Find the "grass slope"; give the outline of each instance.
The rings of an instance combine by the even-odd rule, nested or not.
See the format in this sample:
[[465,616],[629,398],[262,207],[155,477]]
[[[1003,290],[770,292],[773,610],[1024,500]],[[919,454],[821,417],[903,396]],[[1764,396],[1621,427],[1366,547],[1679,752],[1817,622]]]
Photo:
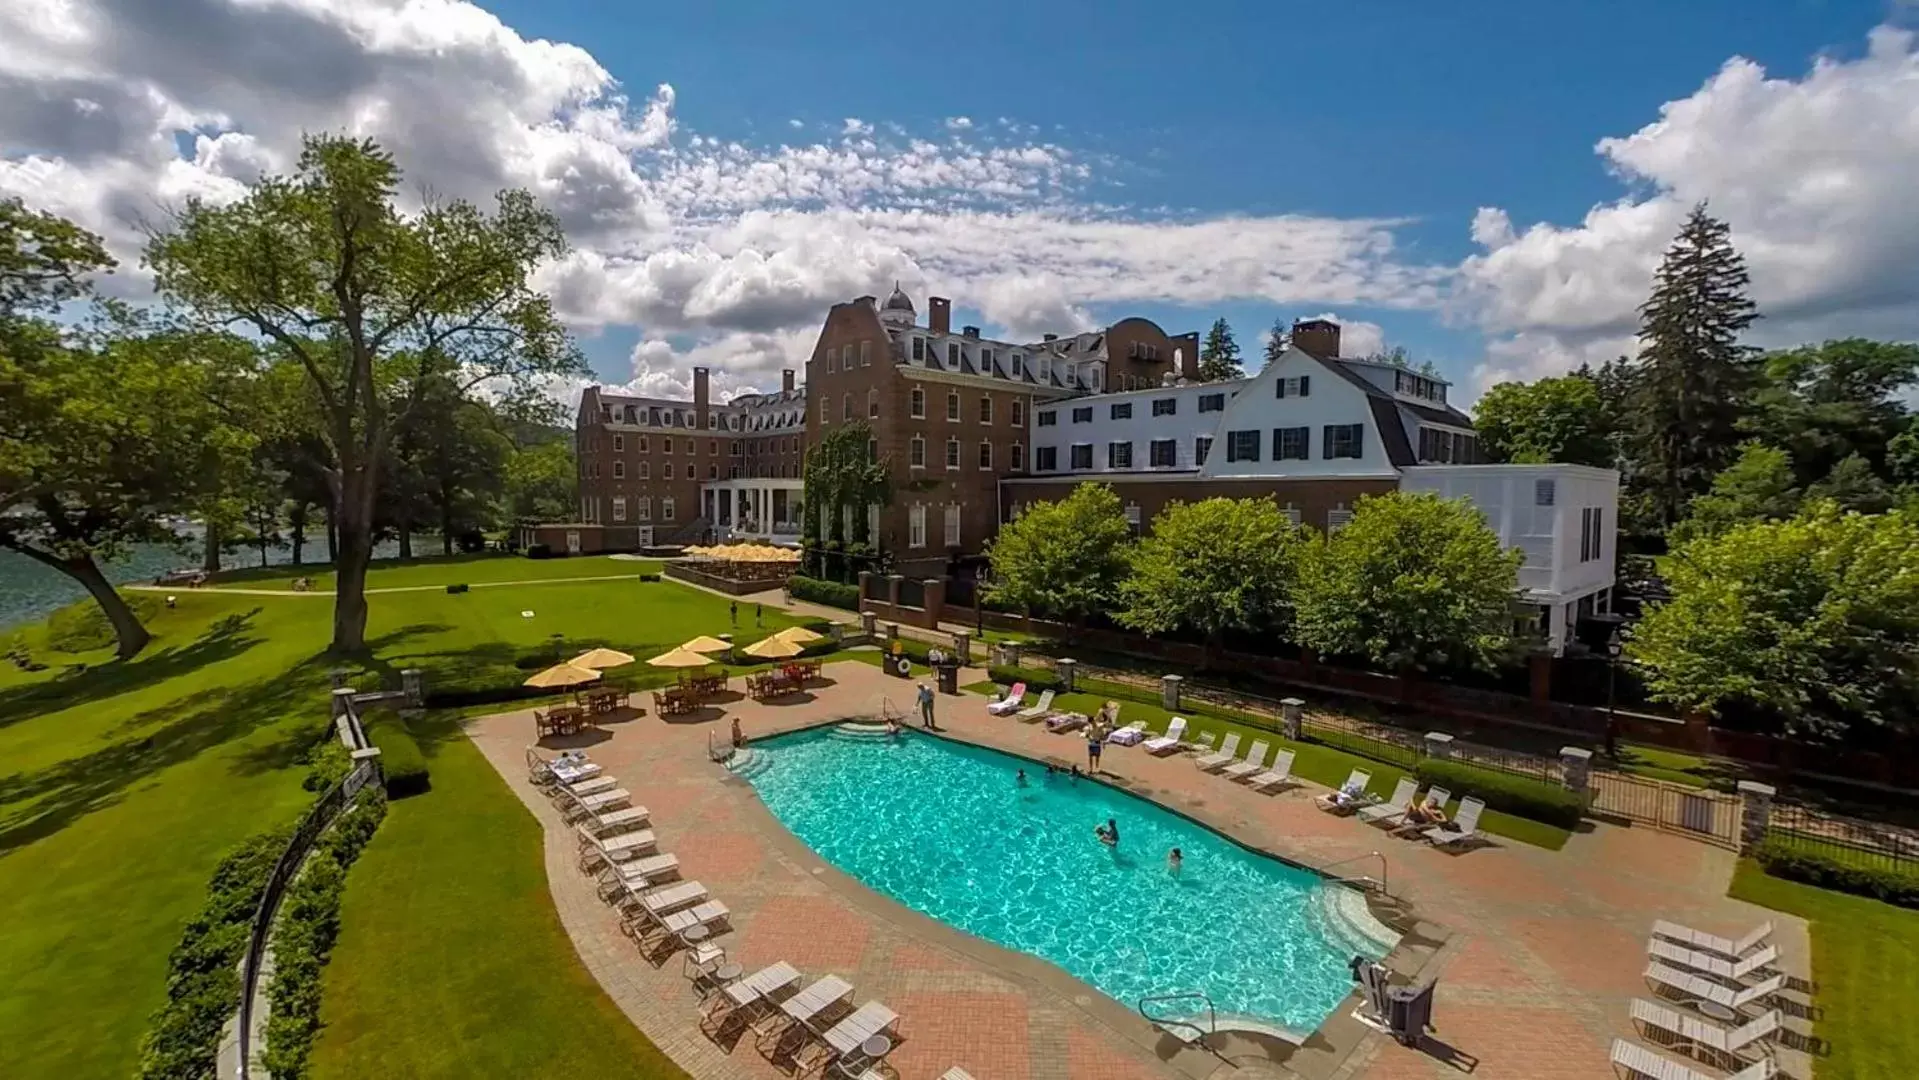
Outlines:
[[1811,925],[1813,979],[1817,989],[1815,1005],[1820,1009],[1814,1031],[1831,1049],[1814,1067],[1819,1080],[1873,1080],[1910,1075],[1912,1063],[1919,1062],[1919,1024],[1914,1023],[1914,1002],[1919,1000],[1919,912],[1767,876],[1757,863],[1748,859],[1739,861],[1729,896],[1808,919]]
[[428,746],[434,786],[429,794],[393,802],[387,821],[349,876],[342,913],[342,934],[324,978],[321,1033],[311,1062],[314,1080],[384,1076],[417,1078],[526,1077],[549,1075],[638,1077],[644,1080],[683,1080],[685,1074],[642,1037],[581,965],[552,907],[544,872],[541,829],[472,744],[456,732]]

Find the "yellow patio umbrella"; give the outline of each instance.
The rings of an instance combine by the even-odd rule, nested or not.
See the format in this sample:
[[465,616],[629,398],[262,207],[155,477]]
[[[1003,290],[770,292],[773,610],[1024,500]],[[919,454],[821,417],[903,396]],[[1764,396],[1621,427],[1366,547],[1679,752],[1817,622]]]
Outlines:
[[584,685],[598,680],[602,677],[600,671],[592,670],[569,663],[562,663],[537,673],[525,680],[524,685],[530,687],[555,689]]
[[824,636],[801,626],[793,626],[772,636],[803,646],[824,640]]
[[789,658],[799,655],[803,650],[799,644],[776,634],[768,637],[742,650],[746,655],[764,659],[778,659]]
[[650,659],[646,662],[652,666],[664,668],[704,668],[714,663],[709,658],[681,647]]
[[635,658],[630,654],[607,648],[595,648],[579,655],[568,662],[574,667],[595,670],[618,667],[633,663]]
[[678,648],[685,651],[696,653],[722,652],[732,648],[730,643],[711,636],[703,635],[682,644]]

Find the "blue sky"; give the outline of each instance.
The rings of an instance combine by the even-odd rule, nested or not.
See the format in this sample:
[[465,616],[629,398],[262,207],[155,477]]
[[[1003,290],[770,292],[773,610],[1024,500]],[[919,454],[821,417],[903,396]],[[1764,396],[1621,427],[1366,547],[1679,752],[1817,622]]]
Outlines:
[[684,393],[693,365],[712,367],[720,392],[769,387],[805,357],[827,305],[903,282],[915,296],[950,295],[961,319],[1022,340],[1144,313],[1176,333],[1228,317],[1248,354],[1271,321],[1332,314],[1347,323],[1348,352],[1399,344],[1451,375],[1463,403],[1497,380],[1537,378],[1632,350],[1636,307],[1680,218],[1702,198],[1731,223],[1764,315],[1750,342],[1776,347],[1836,336],[1919,337],[1919,35],[1919,0],[1612,0],[1606,3],[978,3],[941,9],[759,2],[618,5],[596,0],[76,0],[0,8],[0,190],[100,231],[125,263],[112,288],[136,298],[151,286],[137,265],[143,217],[183,197],[236,198],[261,175],[291,168],[304,130],[350,130],[392,148],[413,191],[485,200],[502,187],[527,187],[559,214],[576,251],[538,275],[605,382],[643,393]]

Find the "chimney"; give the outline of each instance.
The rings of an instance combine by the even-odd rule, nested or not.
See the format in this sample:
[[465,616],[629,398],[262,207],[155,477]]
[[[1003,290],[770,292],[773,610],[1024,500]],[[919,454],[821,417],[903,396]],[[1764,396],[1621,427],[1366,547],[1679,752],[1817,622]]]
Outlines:
[[1052,342],[1058,339],[1058,335],[1055,333],[1045,333],[1043,336],[1043,342]]
[[1196,330],[1172,339],[1175,345],[1173,362],[1175,368],[1182,379],[1197,381],[1199,377],[1198,366],[1200,352],[1199,343],[1199,335]]
[[951,302],[947,297],[929,296],[928,301],[928,319],[931,332],[938,335],[950,334],[951,330],[950,318],[951,312]]
[[782,372],[782,387],[783,393],[788,395],[792,394],[795,388],[795,371],[792,369],[784,369]]
[[1339,359],[1341,330],[1339,324],[1327,320],[1315,319],[1294,322],[1292,330],[1291,344],[1319,359],[1326,361]]
[[965,326],[962,330],[963,336],[967,338],[976,339],[980,337],[980,328],[976,326]]
[[695,367],[693,371],[693,406],[695,414],[695,428],[703,430],[709,427],[708,405],[709,401],[709,370],[704,367]]

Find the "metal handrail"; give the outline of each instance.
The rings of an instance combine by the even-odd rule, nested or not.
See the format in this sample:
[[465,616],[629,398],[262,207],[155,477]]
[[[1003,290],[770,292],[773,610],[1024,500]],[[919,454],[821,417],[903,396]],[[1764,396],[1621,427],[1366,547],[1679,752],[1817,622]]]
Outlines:
[[[1217,1030],[1217,1013],[1213,1002],[1209,995],[1199,991],[1182,991],[1165,994],[1147,996],[1140,999],[1137,1008],[1141,1015],[1151,1023],[1164,1028],[1176,1027],[1190,1029],[1195,1033],[1195,1041],[1213,1033]],[[1182,1000],[1205,1002],[1208,1020],[1206,1029],[1195,1023],[1171,1017],[1155,1016],[1148,1011],[1148,1006]]]
[[1367,853],[1340,860],[1321,869],[1321,873],[1338,882],[1363,884],[1372,879],[1362,877],[1357,878],[1332,875],[1329,872],[1336,867],[1367,858],[1375,858],[1379,860],[1380,877],[1377,882],[1382,892],[1390,892],[1388,878],[1387,861],[1383,853],[1376,851]]

